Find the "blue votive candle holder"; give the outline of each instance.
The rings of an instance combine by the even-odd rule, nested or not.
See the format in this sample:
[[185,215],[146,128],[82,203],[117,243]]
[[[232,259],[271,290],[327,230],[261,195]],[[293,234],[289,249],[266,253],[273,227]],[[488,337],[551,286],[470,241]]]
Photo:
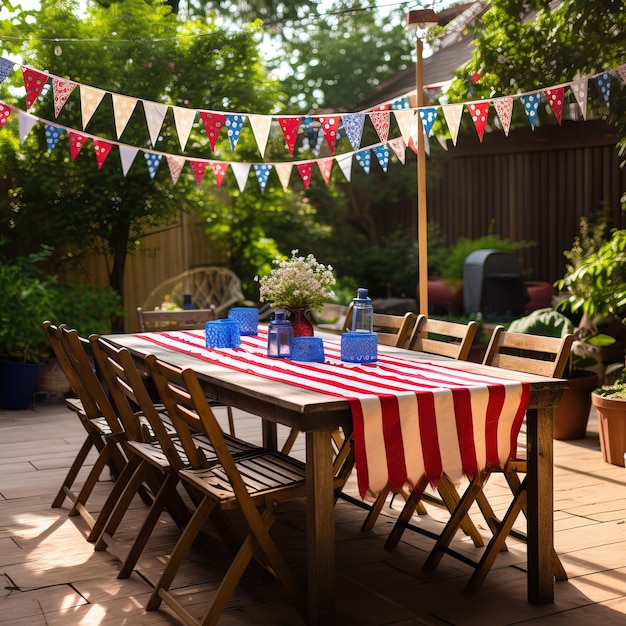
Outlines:
[[350,363],[372,363],[377,361],[377,333],[358,331],[354,332],[350,331],[341,335],[341,360]]
[[241,307],[234,307],[229,310],[228,315],[228,319],[235,321],[238,324],[240,336],[248,336],[257,335],[258,333],[259,312],[257,308]]
[[292,345],[291,359],[295,361],[308,362],[324,362],[325,356],[323,342],[322,338],[306,336],[301,336],[299,337],[294,337]]
[[206,323],[205,331],[206,339],[206,346],[209,348],[236,348],[240,346],[240,339],[239,326],[235,321],[227,319],[219,319],[217,320],[212,320]]

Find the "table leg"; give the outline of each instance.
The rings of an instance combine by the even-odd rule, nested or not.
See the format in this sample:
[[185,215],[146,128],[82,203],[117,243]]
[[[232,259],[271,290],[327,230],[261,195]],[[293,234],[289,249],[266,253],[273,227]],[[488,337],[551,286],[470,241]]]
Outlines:
[[306,437],[307,528],[308,606],[308,621],[310,625],[330,626],[335,624],[335,531],[332,457],[331,432],[307,432]]
[[527,548],[528,570],[528,598],[530,602],[541,604],[554,602],[554,578],[553,549],[554,538],[553,519],[553,407],[528,410],[527,417],[527,439],[528,447],[527,470]]

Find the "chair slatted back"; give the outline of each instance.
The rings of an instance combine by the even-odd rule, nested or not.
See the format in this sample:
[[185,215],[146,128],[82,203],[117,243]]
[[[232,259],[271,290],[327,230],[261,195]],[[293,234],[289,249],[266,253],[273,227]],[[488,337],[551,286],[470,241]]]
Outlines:
[[[403,315],[386,314],[373,312],[373,330],[377,335],[377,341],[380,345],[384,345],[398,347],[405,347],[412,332],[417,318],[416,314],[408,312]],[[351,304],[348,310],[343,328],[344,332],[351,330],[352,326],[353,305]]]
[[415,326],[408,342],[408,349],[448,357],[459,360],[467,360],[478,328],[477,322],[471,321],[466,324],[430,318],[421,314],[417,319]]
[[140,332],[176,330],[183,330],[204,329],[206,322],[212,320],[216,319],[215,310],[210,308],[204,309],[196,309],[176,311],[158,310],[144,310],[140,307],[137,307],[137,313],[139,329]]
[[568,334],[561,338],[508,332],[501,326],[497,326],[492,335],[483,360],[483,364],[511,370],[545,376],[558,378],[562,377],[569,359],[573,338],[572,334]]

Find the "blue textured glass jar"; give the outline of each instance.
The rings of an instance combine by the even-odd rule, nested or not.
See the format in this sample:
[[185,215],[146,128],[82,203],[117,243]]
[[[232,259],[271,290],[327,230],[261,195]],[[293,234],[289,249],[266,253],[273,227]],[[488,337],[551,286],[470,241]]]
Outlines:
[[290,321],[286,319],[286,312],[283,310],[276,310],[274,319],[270,321],[268,329],[268,338],[267,353],[269,357],[278,358],[290,358],[294,334],[294,330]]

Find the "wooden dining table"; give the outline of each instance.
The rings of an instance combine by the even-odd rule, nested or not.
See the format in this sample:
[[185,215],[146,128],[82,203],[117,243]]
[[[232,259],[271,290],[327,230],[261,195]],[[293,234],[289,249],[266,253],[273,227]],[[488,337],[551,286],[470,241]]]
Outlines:
[[[264,445],[277,447],[276,425],[281,424],[306,435],[306,506],[308,623],[314,625],[328,625],[336,623],[335,540],[332,433],[339,428],[353,432],[353,414],[350,400],[337,394],[321,391],[313,386],[298,385],[250,366],[255,357],[246,354],[248,366],[232,368],[215,362],[200,350],[179,350],[161,340],[162,333],[106,335],[106,340],[129,349],[139,359],[150,353],[167,363],[193,369],[202,383],[208,397],[258,416],[263,419]],[[552,561],[553,537],[553,411],[567,385],[567,381],[508,371],[475,363],[445,359],[445,366],[464,372],[524,383],[529,391],[526,415],[526,432],[528,456],[527,492],[527,519],[528,601],[534,603],[550,603],[554,601],[554,583]],[[409,365],[442,358],[386,346],[379,346],[379,356],[405,360]],[[337,353],[340,336],[315,332],[323,338],[327,351]],[[203,331],[186,331],[198,343],[204,335]],[[350,368],[337,367],[334,375],[349,376]]]

